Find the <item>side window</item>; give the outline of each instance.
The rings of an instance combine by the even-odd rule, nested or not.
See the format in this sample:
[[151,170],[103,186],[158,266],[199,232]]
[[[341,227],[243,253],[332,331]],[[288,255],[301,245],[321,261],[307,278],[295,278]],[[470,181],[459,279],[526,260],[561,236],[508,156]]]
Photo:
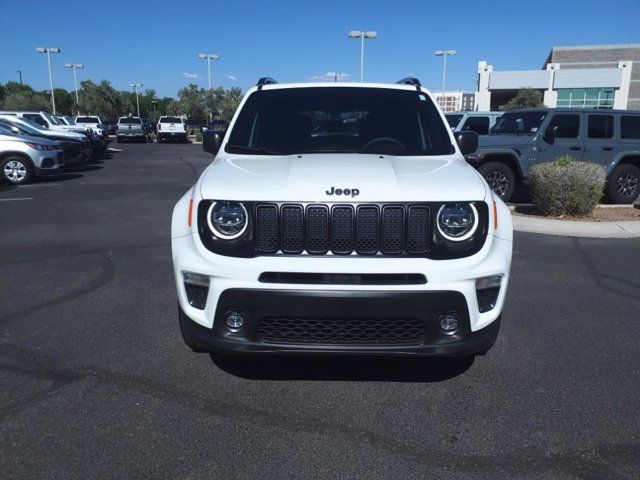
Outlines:
[[46,122],[40,115],[36,114],[25,114],[24,117],[46,128],[48,128],[48,124]]
[[588,138],[599,139],[609,139],[613,138],[613,121],[614,117],[611,115],[589,115],[588,120]]
[[470,116],[465,122],[465,123],[461,129],[462,131],[468,130],[475,131],[479,135],[487,135],[489,131],[489,118],[480,116]]
[[621,116],[621,139],[640,139],[640,116]]
[[579,115],[557,114],[552,119],[547,131],[548,135],[555,129],[557,129],[557,133],[556,138],[577,138],[579,134],[580,119]]

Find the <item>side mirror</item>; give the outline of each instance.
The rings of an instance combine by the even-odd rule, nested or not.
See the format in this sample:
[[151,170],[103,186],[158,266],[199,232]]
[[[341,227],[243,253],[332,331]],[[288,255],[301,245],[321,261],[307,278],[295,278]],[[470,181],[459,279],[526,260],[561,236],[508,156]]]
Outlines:
[[473,131],[461,131],[454,134],[458,145],[462,155],[466,155],[472,153],[476,151],[478,147],[478,134]]
[[205,130],[202,135],[203,141],[203,150],[214,155],[217,154],[222,144],[224,133],[219,131]]

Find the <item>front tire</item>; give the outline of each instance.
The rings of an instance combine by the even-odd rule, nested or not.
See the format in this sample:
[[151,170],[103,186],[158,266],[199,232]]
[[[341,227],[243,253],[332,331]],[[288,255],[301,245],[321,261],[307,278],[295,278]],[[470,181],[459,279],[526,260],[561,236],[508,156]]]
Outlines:
[[640,193],[640,169],[632,164],[623,164],[617,166],[611,173],[607,182],[606,191],[607,196],[610,201],[615,204],[632,204],[638,197]]
[[477,169],[485,179],[491,188],[504,202],[508,202],[511,198],[515,190],[516,182],[516,178],[512,169],[506,164],[499,162],[489,162],[482,165]]
[[29,183],[33,176],[33,171],[29,161],[22,157],[13,155],[14,156],[9,156],[0,161],[0,174],[3,180],[13,185],[19,185]]

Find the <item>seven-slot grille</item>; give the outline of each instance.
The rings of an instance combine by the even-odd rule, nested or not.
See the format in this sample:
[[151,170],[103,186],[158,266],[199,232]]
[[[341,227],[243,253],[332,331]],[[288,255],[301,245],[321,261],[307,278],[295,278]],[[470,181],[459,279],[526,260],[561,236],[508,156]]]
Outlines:
[[303,205],[299,204],[258,204],[256,208],[255,245],[257,252],[264,254],[300,254],[304,252],[316,255],[331,253],[339,255],[353,254],[368,255],[382,254],[389,255],[422,255],[429,251],[430,224],[430,211],[428,205],[404,205],[400,204],[376,205],[361,205],[355,206],[343,204],[328,205],[320,204]]

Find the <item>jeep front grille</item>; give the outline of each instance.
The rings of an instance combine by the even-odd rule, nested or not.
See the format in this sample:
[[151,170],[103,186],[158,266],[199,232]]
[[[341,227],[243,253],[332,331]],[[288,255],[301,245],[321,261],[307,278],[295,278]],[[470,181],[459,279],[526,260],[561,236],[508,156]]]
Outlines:
[[430,224],[430,210],[428,205],[415,204],[409,205],[397,204],[353,205],[337,204],[333,205],[315,204],[257,204],[256,208],[255,223],[255,249],[260,254],[302,254],[321,255],[329,253],[340,255],[356,254],[361,255],[374,255],[378,254],[391,255],[421,255],[429,252]]

